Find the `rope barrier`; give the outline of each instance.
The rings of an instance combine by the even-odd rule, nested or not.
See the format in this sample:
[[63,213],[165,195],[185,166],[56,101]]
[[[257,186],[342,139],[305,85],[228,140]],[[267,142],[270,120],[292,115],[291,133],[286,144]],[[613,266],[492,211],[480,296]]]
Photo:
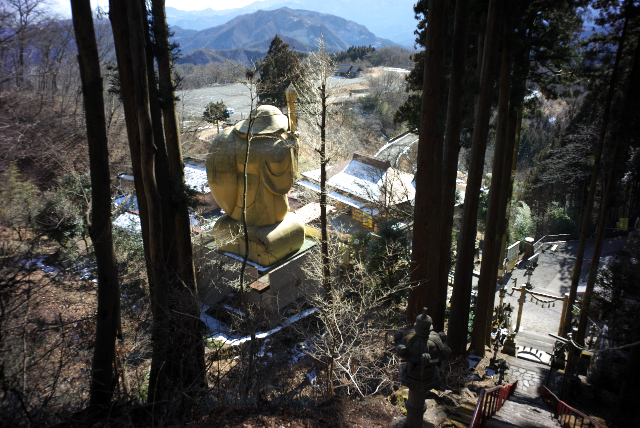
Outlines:
[[531,299],[534,300],[536,305],[541,304],[542,308],[545,308],[545,304],[547,308],[551,307],[555,307],[555,305],[556,299],[550,300],[542,300],[536,297],[535,295],[531,294]]
[[640,341],[625,345],[614,348],[610,348],[599,350],[590,350],[586,348],[579,345],[571,339],[570,340],[571,342],[574,347],[582,351],[587,351],[595,354],[596,353],[600,353],[608,351],[613,351],[620,350],[640,345]]

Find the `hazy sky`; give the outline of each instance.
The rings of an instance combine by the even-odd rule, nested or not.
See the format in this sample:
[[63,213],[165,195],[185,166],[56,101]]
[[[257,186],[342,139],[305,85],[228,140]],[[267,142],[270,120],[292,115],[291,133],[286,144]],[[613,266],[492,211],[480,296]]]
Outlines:
[[[256,1],[257,0],[235,0],[231,1],[227,0],[166,0],[166,6],[173,7],[180,10],[202,10],[207,8],[211,8],[215,10],[221,10],[242,7]],[[69,0],[53,0],[52,2],[56,10],[63,15],[70,16],[70,4]],[[106,8],[108,7],[108,0],[91,0],[92,9],[99,5]]]

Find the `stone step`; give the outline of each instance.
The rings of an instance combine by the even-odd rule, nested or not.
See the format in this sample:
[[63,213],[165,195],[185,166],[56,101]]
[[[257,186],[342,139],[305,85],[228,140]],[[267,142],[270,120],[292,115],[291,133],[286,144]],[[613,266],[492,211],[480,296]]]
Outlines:
[[547,335],[547,336],[542,335],[532,332],[524,330],[520,330],[516,335],[517,345],[528,348],[532,348],[551,354],[553,350],[555,342],[555,339]]
[[541,364],[550,365],[551,355],[548,353],[535,348],[523,346],[517,346],[517,355],[519,359],[524,359]]
[[520,358],[507,357],[507,362],[510,366],[507,372],[508,383],[512,383],[518,379],[518,386],[516,391],[521,394],[526,394],[536,396],[540,394],[543,385],[545,385],[549,372],[549,366]]
[[458,427],[458,426],[467,427],[470,425],[476,405],[476,403],[468,402],[464,402],[456,409],[456,413],[449,413],[447,420],[452,425]]

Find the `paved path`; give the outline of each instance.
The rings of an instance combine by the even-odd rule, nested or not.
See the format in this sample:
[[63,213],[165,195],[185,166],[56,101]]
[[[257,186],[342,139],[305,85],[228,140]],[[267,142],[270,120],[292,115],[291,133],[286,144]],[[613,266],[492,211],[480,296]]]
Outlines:
[[556,428],[560,426],[554,418],[554,414],[549,411],[549,409],[540,398],[533,397],[523,394],[516,390],[515,394],[505,402],[501,410],[484,424],[484,428],[520,428],[524,427],[531,428]]
[[[539,262],[531,277],[531,283],[536,291],[560,297],[569,292],[571,281],[571,275],[579,242],[573,241],[559,244],[555,252],[548,250],[546,244],[542,247],[544,251],[539,258]],[[535,333],[546,337],[550,333],[557,334],[562,310],[562,301],[557,301],[554,306],[544,308],[528,295],[524,304],[520,331]],[[511,304],[514,309],[512,318],[515,326],[520,293],[511,291],[514,283],[512,279],[516,278],[518,286],[525,284],[527,280],[525,273],[524,264],[516,266],[513,271],[505,275],[504,281],[508,288],[508,293],[504,301]],[[626,237],[605,239],[602,252],[601,266],[609,260],[626,244]],[[589,267],[588,262],[591,258],[593,253],[593,239],[588,243],[585,253],[581,276],[583,279],[588,273]],[[478,277],[474,275],[473,280],[473,286],[476,291]],[[495,301],[497,305],[499,299],[496,293]]]
[[[517,380],[518,384],[517,391],[532,396],[539,396],[543,386],[545,385],[549,372],[549,366],[520,358],[508,357],[507,361],[510,367],[506,374],[509,384]],[[551,385],[553,379],[549,381]],[[553,372],[557,371],[554,368]]]

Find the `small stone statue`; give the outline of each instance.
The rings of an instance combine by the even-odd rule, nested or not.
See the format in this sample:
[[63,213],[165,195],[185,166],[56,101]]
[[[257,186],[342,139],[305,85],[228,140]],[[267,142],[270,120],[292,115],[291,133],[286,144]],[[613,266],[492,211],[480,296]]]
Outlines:
[[446,337],[445,332],[438,333],[433,330],[431,317],[427,315],[425,307],[423,313],[417,317],[413,328],[404,335],[399,331],[393,334],[397,344],[395,349],[397,354],[403,359],[418,364],[437,364],[449,357],[451,351],[449,347],[445,345]]
[[397,355],[404,361],[400,368],[400,378],[403,385],[409,388],[409,396],[406,403],[407,415],[406,421],[397,421],[403,426],[411,428],[423,427],[422,417],[426,409],[425,404],[426,392],[441,385],[441,381],[438,365],[450,356],[452,350],[445,344],[446,336],[443,332],[439,333],[433,331],[431,317],[427,315],[427,308],[424,308],[423,313],[416,318],[413,328],[405,333],[398,331],[394,333],[395,347]]

